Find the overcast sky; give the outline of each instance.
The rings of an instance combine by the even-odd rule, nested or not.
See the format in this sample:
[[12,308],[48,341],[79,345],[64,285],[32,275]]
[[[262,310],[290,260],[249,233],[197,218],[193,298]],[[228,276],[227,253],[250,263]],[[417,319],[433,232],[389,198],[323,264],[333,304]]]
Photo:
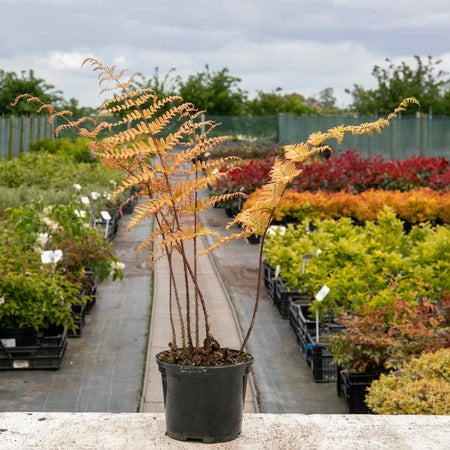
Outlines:
[[386,57],[397,63],[404,61],[413,64],[415,55],[442,58],[441,68],[450,71],[450,0],[224,0],[120,0],[0,0],[0,69],[18,72],[30,69],[63,92],[65,98],[76,97],[82,106],[96,106],[100,103],[96,75],[87,68],[80,69],[82,59],[93,56],[107,65],[117,64],[121,67],[140,72],[150,78],[156,65],[164,75],[172,66],[183,79],[202,70],[207,63],[213,71],[227,67],[232,75],[242,78],[240,86],[252,96],[259,90],[268,92],[282,86],[284,93],[297,92],[305,96],[316,96],[323,88],[332,87],[341,107],[350,102],[351,97],[343,91],[356,83],[368,89],[376,84],[371,72],[375,65],[384,65]]

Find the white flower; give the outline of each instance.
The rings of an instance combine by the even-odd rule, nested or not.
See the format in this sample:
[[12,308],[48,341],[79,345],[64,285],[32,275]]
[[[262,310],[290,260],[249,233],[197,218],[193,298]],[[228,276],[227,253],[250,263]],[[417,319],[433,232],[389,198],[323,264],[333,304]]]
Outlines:
[[52,205],[47,205],[49,206],[45,206],[43,209],[43,213],[44,215],[48,215],[51,211],[52,209]]
[[1,298],[0,296],[0,305],[4,304],[5,303],[5,299],[3,295]]
[[101,194],[97,192],[93,191],[95,192],[91,192],[91,197],[94,201],[98,199],[100,196],[101,198]]
[[39,233],[37,238],[36,240],[36,244],[41,247],[43,247],[47,244],[48,240],[48,233]]
[[75,184],[73,185],[76,190],[81,190],[82,186],[81,188],[81,185],[77,184]]
[[50,231],[54,232],[58,230],[60,228],[58,223],[54,221],[47,217],[43,217],[45,218],[42,218],[42,222],[50,229]]
[[113,261],[111,264],[111,269],[114,270],[123,270],[125,268],[125,264],[121,262],[119,262]]

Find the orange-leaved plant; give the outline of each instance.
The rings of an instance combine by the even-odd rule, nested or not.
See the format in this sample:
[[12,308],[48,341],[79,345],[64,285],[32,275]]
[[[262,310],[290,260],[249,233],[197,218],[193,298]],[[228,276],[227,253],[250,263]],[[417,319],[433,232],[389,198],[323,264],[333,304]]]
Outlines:
[[[225,140],[225,137],[211,137],[211,132],[218,124],[211,121],[201,121],[201,112],[178,96],[159,99],[151,89],[133,89],[134,74],[127,78],[124,71],[117,72],[115,66],[108,67],[89,57],[83,64],[90,64],[98,74],[101,85],[108,84],[100,93],[120,92],[102,104],[97,118],[87,117],[74,121],[68,111],[57,112],[53,107],[32,96],[24,95],[28,101],[36,101],[54,117],[58,115],[67,121],[56,130],[75,128],[81,136],[90,139],[89,149],[108,167],[121,169],[125,175],[113,195],[116,196],[131,187],[138,187],[136,195],[140,200],[135,214],[128,224],[128,231],[147,218],[153,218],[153,229],[137,249],[137,255],[145,248],[150,248],[150,261],[152,265],[160,258],[167,258],[169,269],[169,314],[172,337],[167,354],[167,361],[186,365],[222,365],[233,364],[246,358],[243,351],[253,326],[259,302],[260,282],[258,281],[253,317],[249,329],[239,352],[231,352],[220,347],[213,335],[208,317],[207,304],[198,281],[196,257],[212,251],[233,239],[259,234],[263,235],[259,263],[261,276],[262,247],[276,207],[289,184],[302,172],[299,165],[317,152],[330,148],[323,143],[332,137],[340,141],[346,132],[371,134],[389,124],[388,120],[380,119],[372,123],[355,126],[334,128],[325,133],[314,133],[305,143],[286,147],[285,159],[277,158],[270,173],[270,181],[262,189],[255,205],[239,214],[230,224],[241,223],[244,229],[239,233],[223,236],[202,224],[201,212],[217,203],[232,199],[243,194],[233,193],[207,198],[201,195],[205,189],[227,175],[227,171],[215,170],[225,165],[226,159],[204,161],[200,156]],[[198,239],[207,235],[215,237],[217,242],[204,250],[198,245]],[[183,269],[182,281],[176,278],[174,269],[175,257],[180,258]],[[107,122],[105,115],[121,114],[120,120],[115,123]],[[393,115],[398,112],[415,99],[405,99]],[[202,322],[204,326],[203,336],[199,336]]]

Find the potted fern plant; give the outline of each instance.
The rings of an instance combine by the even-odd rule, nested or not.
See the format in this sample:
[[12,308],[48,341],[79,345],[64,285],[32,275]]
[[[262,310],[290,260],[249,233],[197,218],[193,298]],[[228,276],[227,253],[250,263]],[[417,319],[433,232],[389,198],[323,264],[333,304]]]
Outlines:
[[[261,235],[261,249],[276,207],[287,187],[301,172],[300,165],[317,152],[330,149],[324,142],[333,137],[341,140],[345,132],[369,133],[389,124],[387,120],[380,119],[373,123],[350,127],[337,127],[326,133],[313,134],[305,143],[286,147],[285,157],[275,159],[270,175],[270,181],[260,190],[258,199],[253,206],[238,214],[229,225],[240,224],[242,231],[224,237],[202,224],[201,214],[206,208],[237,198],[242,194],[238,192],[204,198],[200,193],[227,175],[227,170],[215,170],[226,165],[227,158],[205,160],[202,156],[227,138],[212,136],[217,123],[200,120],[201,112],[177,96],[160,99],[149,89],[133,89],[134,75],[125,79],[125,71],[117,72],[115,67],[107,67],[91,57],[82,64],[90,64],[99,75],[100,85],[106,85],[100,93],[107,93],[116,90],[119,94],[101,104],[98,119],[88,117],[73,121],[67,112],[56,112],[52,106],[41,103],[41,108],[46,109],[54,116],[64,117],[68,122],[57,129],[75,128],[81,136],[90,139],[89,149],[105,166],[124,171],[124,177],[115,190],[113,197],[132,187],[138,189],[134,197],[139,200],[135,213],[128,223],[128,231],[145,219],[153,218],[153,229],[137,249],[137,253],[146,248],[151,248],[150,259],[151,265],[162,257],[168,261],[170,292],[168,303],[172,339],[166,350],[155,356],[162,375],[166,420],[166,434],[178,440],[194,439],[206,442],[221,442],[236,438],[241,430],[246,379],[254,358],[244,350],[253,327],[259,302],[260,282],[256,288],[256,299],[252,321],[240,349],[228,349],[215,339],[208,315],[208,300],[203,296],[197,269],[196,258],[201,254],[210,252],[233,239],[246,238],[255,234]],[[217,241],[204,251],[199,251],[198,240],[207,235],[214,236]],[[115,123],[106,122],[105,115],[118,114],[122,118]],[[174,265],[181,265],[184,271],[181,280],[175,277]],[[28,101],[41,101],[29,96],[20,97],[28,97]],[[259,259],[261,276],[262,250]]]

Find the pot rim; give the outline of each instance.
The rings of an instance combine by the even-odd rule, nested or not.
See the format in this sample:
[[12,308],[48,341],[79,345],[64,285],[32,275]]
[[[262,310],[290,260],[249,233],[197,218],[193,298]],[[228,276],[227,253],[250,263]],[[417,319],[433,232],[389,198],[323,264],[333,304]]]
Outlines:
[[[247,352],[242,352],[252,357],[249,360],[238,364],[219,366],[192,366],[188,365],[172,364],[161,360],[157,357],[168,350],[164,350],[156,354],[155,357],[157,364],[163,367],[180,368],[180,370],[186,370],[203,372],[206,370],[211,371],[218,370],[216,371],[223,370],[227,370],[225,369],[231,370],[235,368],[245,367],[246,366],[250,366],[254,361],[254,356]],[[228,349],[234,351],[239,352],[239,350],[233,349]]]

